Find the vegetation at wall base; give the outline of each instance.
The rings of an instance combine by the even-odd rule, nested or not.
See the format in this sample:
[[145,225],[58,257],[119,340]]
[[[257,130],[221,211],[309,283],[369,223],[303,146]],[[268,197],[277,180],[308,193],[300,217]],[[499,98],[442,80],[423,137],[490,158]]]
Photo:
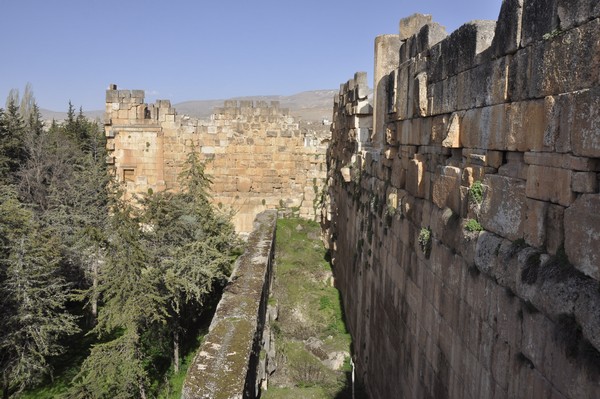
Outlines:
[[[317,223],[295,218],[278,220],[277,227],[275,252],[276,256],[272,294],[268,304],[277,307],[279,317],[271,326],[275,336],[277,368],[268,380],[268,389],[262,392],[262,398],[269,399],[298,398],[313,398],[317,399],[334,398],[351,398],[351,385],[348,377],[351,371],[349,360],[351,338],[345,327],[342,304],[337,289],[332,285],[333,277],[327,254],[320,239],[320,228]],[[333,370],[324,364],[334,353],[345,354],[338,370]]]

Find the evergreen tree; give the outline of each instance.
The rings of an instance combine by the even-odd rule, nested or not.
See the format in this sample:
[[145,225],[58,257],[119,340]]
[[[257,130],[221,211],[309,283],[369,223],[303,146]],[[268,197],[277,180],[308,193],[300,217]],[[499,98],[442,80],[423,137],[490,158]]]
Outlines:
[[0,112],[0,179],[5,182],[12,182],[16,181],[15,174],[21,165],[25,161],[26,155],[24,146],[25,124],[19,112],[19,108],[14,101],[9,101],[6,111]]
[[[150,363],[148,355],[143,349],[142,335],[150,326],[162,324],[165,316],[164,301],[158,290],[158,271],[152,266],[144,242],[136,210],[130,205],[119,201],[112,209],[106,261],[100,271],[100,292],[102,300],[102,306],[98,314],[98,324],[93,330],[102,341],[93,347],[89,356],[84,362],[74,384],[72,395],[76,396],[85,395],[95,398],[134,397],[145,397],[149,382],[147,365]],[[122,372],[122,368],[129,369],[126,373]]]
[[57,239],[36,223],[33,212],[27,209],[19,202],[15,190],[9,186],[0,186],[0,245],[0,326],[0,364],[4,397],[39,382],[43,376],[51,372],[48,362],[49,357],[61,354],[64,349],[58,342],[63,337],[78,332],[74,317],[64,309],[68,300],[70,288],[59,274],[59,259]]
[[[100,270],[99,291],[101,304],[98,314],[98,323],[94,329],[100,340],[92,349],[75,380],[71,394],[75,397],[83,396],[97,398],[144,396],[149,395],[149,382],[156,379],[164,362],[170,358],[176,370],[179,366],[180,342],[192,320],[190,315],[200,313],[204,302],[213,291],[215,284],[224,282],[231,269],[233,254],[238,242],[228,216],[217,214],[210,204],[208,196],[209,181],[197,154],[192,153],[181,177],[185,192],[149,194],[141,199],[139,209],[117,200],[111,210],[105,262]],[[123,366],[132,372],[122,372]]]

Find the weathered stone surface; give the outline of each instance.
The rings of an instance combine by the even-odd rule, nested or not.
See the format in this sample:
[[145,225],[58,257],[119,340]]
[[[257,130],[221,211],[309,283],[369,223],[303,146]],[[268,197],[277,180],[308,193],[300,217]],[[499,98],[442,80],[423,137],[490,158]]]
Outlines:
[[445,28],[437,23],[431,22],[423,26],[419,31],[416,38],[417,42],[417,48],[416,50],[417,54],[421,53],[427,50],[444,39],[448,36]]
[[403,41],[418,33],[421,28],[426,25],[432,22],[432,16],[427,14],[421,14],[417,13],[407,17],[401,19],[399,23],[399,39]]
[[424,157],[414,157],[416,158],[411,160],[408,164],[406,190],[414,196],[420,198],[424,198],[426,189],[425,184]]
[[[536,45],[539,49],[538,53],[541,57],[542,62],[538,62],[539,68],[533,70],[533,81],[535,85],[531,94],[537,97],[553,95],[596,87],[600,82],[600,64],[596,60],[600,59],[600,44],[597,39],[600,26],[600,20],[596,19],[583,25],[548,39]],[[572,71],[578,71],[577,79],[573,79]],[[564,50],[569,47],[568,56]]]
[[565,210],[564,218],[565,238],[565,250],[570,260],[577,269],[596,280],[600,280],[600,250],[600,218],[600,194],[583,194],[570,207]]
[[393,104],[389,104],[393,97],[388,93],[390,88],[390,73],[397,69],[399,61],[399,53],[401,42],[399,35],[380,35],[375,40],[374,92],[373,103],[374,113],[373,136],[373,143],[377,148],[381,148],[384,142],[384,138],[386,122],[386,116]]
[[485,177],[484,183],[486,188],[481,208],[480,219],[481,224],[485,229],[512,240],[516,240],[523,237],[523,232],[526,208],[525,195],[525,185],[523,181],[507,177],[496,175],[490,175]]
[[[262,337],[270,285],[269,283],[272,267],[277,211],[268,211],[257,216],[255,229],[248,238],[247,251],[240,257],[228,288],[223,295],[212,321],[209,330],[188,371],[182,391],[182,398],[191,399],[203,397],[231,399],[243,397],[246,389],[253,390],[260,385],[260,381],[256,381],[258,369],[258,355],[252,352],[256,346],[261,347]],[[250,397],[255,396],[253,391]]]
[[460,196],[461,174],[461,169],[449,166],[445,167],[440,167],[433,184],[433,203],[442,209],[449,208],[455,213],[460,214]]
[[557,11],[560,23],[561,30],[567,30],[584,23],[595,17],[600,17],[600,3],[595,0],[557,0]]
[[503,0],[495,32],[491,47],[492,54],[495,58],[514,53],[519,47],[521,39],[521,29],[523,6],[523,0]]
[[534,165],[528,167],[527,185],[526,190],[527,197],[557,203],[564,206],[569,206],[576,197],[572,190],[572,171],[563,169]]
[[591,157],[600,158],[600,88],[595,89],[576,94],[574,101],[573,119],[571,127],[571,145],[573,149],[573,153],[578,156]]
[[596,193],[598,190],[598,177],[596,173],[588,172],[574,172],[572,178],[572,191],[579,193]]
[[460,113],[453,113],[450,118],[450,121],[447,128],[446,135],[442,143],[442,147],[453,148],[461,148],[460,135],[460,125],[462,114]]
[[546,241],[547,219],[548,207],[551,205],[547,202],[527,199],[526,204],[526,220],[524,226],[524,238],[526,243],[531,246],[540,248],[544,246]]
[[417,75],[415,79],[415,91],[416,95],[414,99],[414,106],[413,115],[419,116],[423,117],[428,115],[428,110],[427,87],[427,73],[423,72]]
[[[455,33],[421,54],[419,36],[407,39],[392,77],[395,109],[374,110],[387,123],[397,123],[398,158],[393,147],[363,147],[359,152],[367,161],[358,192],[336,182],[342,179],[336,168],[346,163],[350,146],[339,146],[328,154],[333,169],[329,191],[337,212],[326,225],[338,282],[355,342],[357,375],[363,375],[371,397],[496,398],[570,399],[599,396],[600,382],[580,358],[568,357],[570,337],[580,337],[594,357],[600,347],[600,300],[597,258],[598,232],[598,154],[596,150],[600,66],[598,20],[584,0],[573,1],[573,10],[562,10],[567,31],[546,31],[559,22],[555,5],[568,7],[568,1],[505,0],[492,47],[471,57],[473,42],[461,50],[460,35],[471,36],[467,31]],[[418,74],[427,73],[427,112],[424,116]],[[391,218],[383,208],[395,202],[389,198],[393,188],[398,190],[399,206]],[[566,247],[570,262],[589,273],[589,278],[571,269],[562,252]],[[483,203],[478,207],[478,195],[476,180],[483,181]],[[456,116],[464,111],[456,141]],[[527,9],[527,16],[521,28],[521,14]],[[340,124],[338,137],[345,137],[345,130]],[[479,226],[468,218],[477,220],[485,230],[478,233]]]
[[470,68],[474,65],[476,55],[488,48],[492,40],[496,23],[495,21],[473,21],[463,25],[451,34],[445,39],[431,48],[430,53],[431,60],[430,64],[431,70],[427,71],[433,82],[438,82]]
[[522,24],[521,46],[526,47],[534,42],[542,39],[543,35],[551,32],[559,27],[559,23],[557,11],[557,0],[525,0],[523,7]]

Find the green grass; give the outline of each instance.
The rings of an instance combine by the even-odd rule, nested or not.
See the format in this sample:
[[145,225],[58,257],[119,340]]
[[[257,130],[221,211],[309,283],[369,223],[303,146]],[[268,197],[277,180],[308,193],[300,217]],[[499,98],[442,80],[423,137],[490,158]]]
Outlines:
[[483,228],[479,222],[477,220],[473,219],[468,219],[465,225],[465,229],[470,232],[478,232],[483,230]]
[[329,399],[330,397],[328,393],[324,389],[320,387],[304,387],[306,388],[296,387],[291,388],[285,387],[272,387],[267,390],[262,392],[261,399],[300,399],[298,398],[306,399]]
[[[276,247],[276,266],[274,274],[273,297],[279,308],[279,319],[273,326],[276,336],[276,348],[284,361],[280,362],[268,390],[263,392],[262,397],[268,399],[303,398],[334,398],[347,389],[346,384],[348,369],[344,367],[338,371],[331,370],[324,365],[322,360],[328,353],[341,351],[350,353],[351,338],[345,326],[341,301],[338,290],[331,285],[332,271],[326,255],[326,251],[320,239],[320,227],[317,223],[300,219],[280,219],[277,224]],[[304,343],[309,339],[322,341],[320,349],[309,349]],[[278,372],[288,378],[283,384],[277,377]]]
[[[183,357],[179,372],[175,373],[172,367],[169,370],[166,376],[167,380],[160,388],[157,397],[159,399],[180,399],[183,386],[188,369],[192,362],[196,353],[195,349],[189,352],[188,354]],[[205,334],[204,332],[198,335],[196,349],[201,344]]]

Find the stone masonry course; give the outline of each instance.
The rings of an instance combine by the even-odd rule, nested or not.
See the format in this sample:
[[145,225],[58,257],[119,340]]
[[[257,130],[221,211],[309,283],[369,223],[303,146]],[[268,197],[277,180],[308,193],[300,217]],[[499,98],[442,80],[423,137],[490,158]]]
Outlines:
[[327,194],[322,220],[353,340],[357,374],[373,398],[600,398],[600,3],[592,0],[504,0],[497,21],[471,21],[449,35],[428,15],[417,15],[401,20],[399,33],[375,38],[374,100],[367,98],[367,76],[360,72],[341,87],[333,108],[332,140],[328,150]]

